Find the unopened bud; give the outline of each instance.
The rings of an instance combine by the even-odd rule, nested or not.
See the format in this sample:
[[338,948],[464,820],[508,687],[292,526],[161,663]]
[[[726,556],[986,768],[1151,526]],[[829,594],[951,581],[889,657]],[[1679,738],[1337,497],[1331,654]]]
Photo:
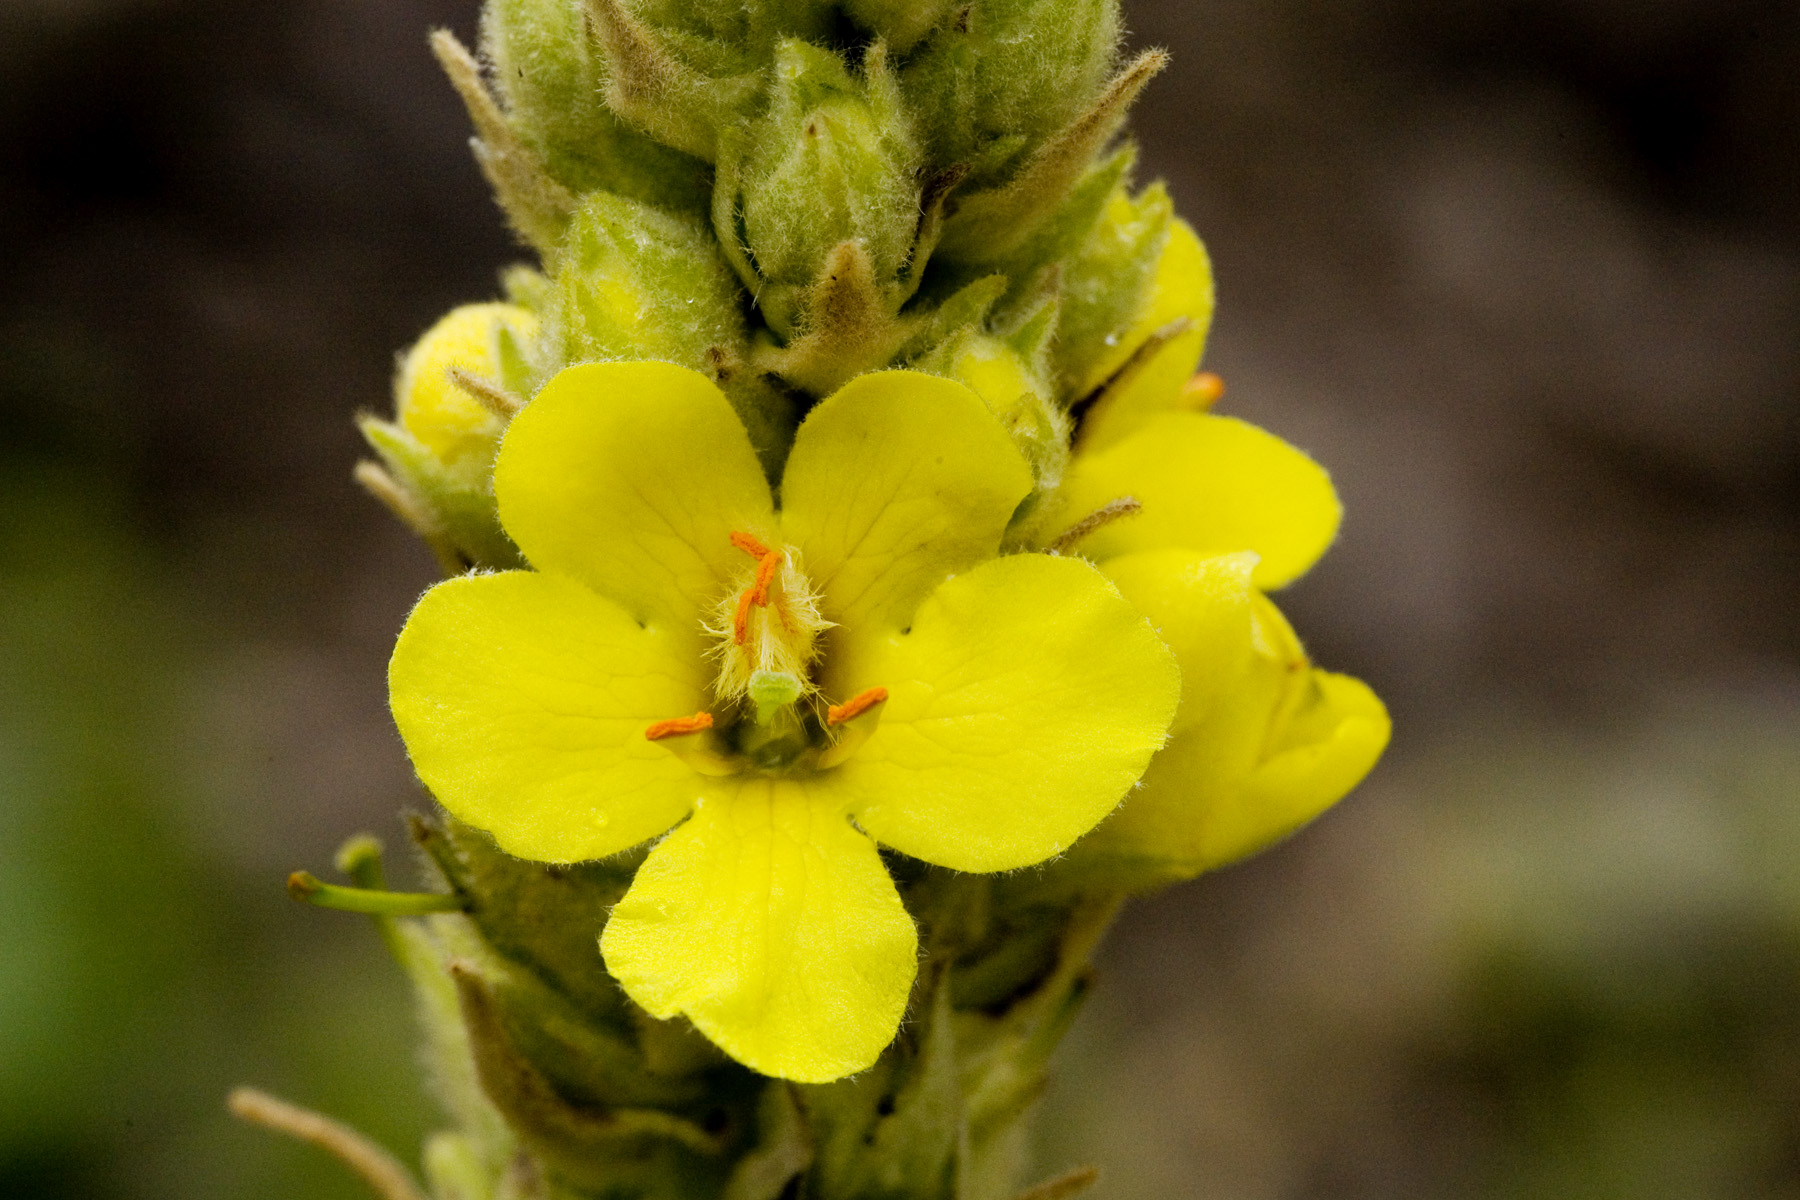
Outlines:
[[[753,129],[736,184],[740,191],[743,235],[759,281],[759,301],[772,327],[785,336],[795,329],[805,291],[819,279],[833,251],[845,242],[861,243],[880,286],[895,281],[909,261],[920,220],[919,155],[892,75],[880,50],[870,53],[857,77],[834,52],[788,39],[777,47],[769,110]],[[720,187],[731,187],[734,181],[722,170]]]
[[709,177],[705,164],[633,129],[607,108],[604,98],[606,79],[600,50],[590,32],[584,0],[489,0],[482,13],[482,51],[491,65],[493,85],[503,99],[508,122],[558,183],[576,194],[601,189],[673,210],[702,213],[708,203]]
[[1033,496],[1022,508],[1021,516],[1034,509],[1034,501],[1052,492],[1060,483],[1068,461],[1069,417],[1054,400],[1054,393],[1043,370],[1015,346],[989,334],[971,331],[957,338],[920,365],[959,380],[981,397],[1010,434],[1031,466],[1035,484]]
[[764,462],[773,468],[793,427],[792,403],[781,389],[763,380],[747,363],[750,350],[738,279],[708,229],[696,221],[598,191],[588,196],[573,217],[545,308],[545,329],[538,382],[569,365],[585,361],[658,360],[706,371],[731,399]]
[[635,12],[622,0],[584,0],[605,66],[605,101],[612,112],[663,144],[710,161],[714,158],[721,132],[749,116],[756,106],[767,57],[758,45],[708,38],[707,23],[690,10],[674,11],[670,5],[650,5],[647,12]]
[[464,305],[443,317],[403,358],[395,382],[396,422],[365,415],[358,420],[360,431],[382,461],[359,466],[356,478],[430,545],[448,573],[471,565],[496,568],[518,565],[518,552],[500,527],[491,488],[491,467],[508,419],[529,393],[529,357],[539,333],[538,319],[528,310],[508,303]]
[[1122,185],[1116,188],[1094,229],[1064,265],[1062,315],[1055,353],[1056,372],[1067,396],[1076,401],[1087,395],[1129,359],[1154,329],[1136,330],[1136,322],[1150,310],[1157,267],[1170,236],[1172,209],[1166,190],[1158,183],[1131,198]]
[[460,474],[479,475],[489,467],[506,420],[474,390],[484,385],[502,394],[527,395],[526,352],[540,331],[534,314],[512,304],[486,303],[461,306],[443,317],[405,354],[395,380],[395,410],[401,426],[432,451],[445,466]]
[[553,280],[555,286],[546,316],[546,361],[553,371],[584,360],[657,359],[704,370],[713,346],[742,347],[747,336],[739,302],[739,282],[703,225],[604,192],[588,196],[574,215]]
[[905,70],[904,87],[934,162],[967,164],[973,171],[969,186],[979,188],[1000,183],[1032,150],[1074,120],[1097,99],[1113,60],[1119,31],[1118,0],[965,0],[954,7]]
[[885,41],[890,50],[897,54],[905,54],[938,24],[952,19],[953,10],[960,6],[961,0],[844,0],[842,7],[850,18]]

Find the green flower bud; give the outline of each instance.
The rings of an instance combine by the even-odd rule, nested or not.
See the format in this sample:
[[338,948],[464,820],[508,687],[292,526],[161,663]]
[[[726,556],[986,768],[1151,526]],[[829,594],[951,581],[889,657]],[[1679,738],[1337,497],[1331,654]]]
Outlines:
[[750,349],[739,282],[705,226],[605,192],[587,196],[572,220],[554,278],[546,313],[539,383],[571,363],[600,360],[657,359],[707,371],[731,397],[756,446],[771,469],[794,421],[787,396],[744,365]]
[[601,189],[671,210],[703,213],[707,204],[711,177],[703,162],[655,141],[622,122],[604,103],[605,72],[597,44],[590,35],[585,0],[490,0],[482,15],[482,51],[492,67],[493,84],[504,101],[508,121],[554,179],[576,194]]
[[587,196],[573,218],[553,275],[553,291],[546,317],[545,360],[548,375],[572,363],[595,360],[660,359],[703,370],[713,347],[741,348],[747,335],[740,305],[738,281],[703,225],[603,192]]
[[1136,346],[1127,344],[1127,331],[1148,306],[1159,261],[1170,237],[1172,206],[1164,186],[1156,183],[1131,198],[1122,184],[1114,190],[1100,218],[1083,243],[1064,260],[1061,321],[1054,353],[1056,374],[1071,401],[1083,397],[1126,361]]
[[755,272],[758,301],[772,329],[789,337],[800,323],[805,291],[820,279],[836,247],[846,242],[861,242],[879,287],[891,285],[909,263],[918,229],[921,200],[918,150],[883,52],[871,52],[858,79],[835,53],[795,40],[784,40],[777,49],[768,113],[752,128],[740,172],[720,171],[719,187],[735,190],[741,207],[742,233]]
[[824,15],[805,2],[696,5],[656,2],[629,6],[624,0],[586,0],[606,68],[605,102],[614,113],[664,144],[711,161],[715,156],[722,131],[736,126],[757,112],[777,34],[787,23],[811,33]]
[[890,50],[897,54],[905,54],[939,23],[947,20],[956,0],[844,0],[842,7],[851,19],[884,40]]
[[766,62],[772,57],[776,42],[783,37],[797,37],[819,42],[826,40],[833,29],[833,6],[825,0],[641,0],[633,7],[639,18],[676,34],[703,40],[747,58]]
[[[1098,98],[1113,60],[1120,29],[1117,0],[966,0],[904,69],[904,88],[934,162],[966,164],[972,168],[969,186],[979,188],[1003,182],[1030,151],[1072,122]],[[898,8],[907,6],[889,3],[867,7]]]
[[1056,231],[1071,210],[1080,211],[1080,192],[1108,163],[1094,161],[1122,124],[1126,113],[1140,91],[1169,61],[1165,52],[1153,50],[1139,55],[1110,81],[1091,106],[1029,155],[1012,178],[1002,185],[959,198],[950,219],[946,221],[938,252],[968,269],[1018,257],[1020,247],[1060,236]]

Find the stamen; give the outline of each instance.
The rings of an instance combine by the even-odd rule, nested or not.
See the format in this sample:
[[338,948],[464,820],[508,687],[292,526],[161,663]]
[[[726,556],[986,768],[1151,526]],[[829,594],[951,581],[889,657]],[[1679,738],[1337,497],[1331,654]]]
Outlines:
[[752,591],[752,603],[761,606],[768,605],[768,588],[782,560],[782,552],[770,551],[764,554],[759,563]]
[[875,706],[886,701],[890,695],[885,687],[877,686],[866,690],[843,704],[828,707],[826,725],[835,726],[854,719],[862,715]]
[[1047,548],[1051,555],[1062,555],[1075,547],[1079,542],[1099,529],[1116,521],[1136,514],[1142,510],[1142,504],[1133,497],[1127,496],[1113,500],[1080,520],[1052,541]]
[[742,590],[738,598],[733,621],[733,640],[736,645],[744,645],[747,639],[749,612],[754,603],[755,592],[753,587]]
[[756,558],[761,559],[769,555],[771,551],[757,539],[748,533],[733,531],[730,535],[730,540],[733,545]]
[[714,723],[710,712],[702,711],[691,717],[670,719],[657,722],[648,727],[645,732],[646,740],[659,741],[666,738],[691,734],[712,728]]

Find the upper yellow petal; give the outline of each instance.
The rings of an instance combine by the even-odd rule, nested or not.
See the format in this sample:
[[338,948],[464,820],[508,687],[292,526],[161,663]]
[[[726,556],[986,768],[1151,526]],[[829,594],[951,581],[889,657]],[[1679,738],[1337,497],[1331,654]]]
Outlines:
[[751,776],[716,782],[691,819],[654,848],[606,926],[600,943],[608,969],[637,1003],[657,1018],[684,1014],[717,1046],[756,1071],[801,1082],[824,1083],[869,1067],[895,1035],[916,970],[917,935],[872,842],[852,827],[840,806],[798,780]]
[[1144,506],[1140,514],[1105,526],[1082,542],[1080,552],[1098,561],[1137,551],[1176,547],[1209,553],[1251,550],[1261,558],[1252,577],[1259,588],[1276,589],[1303,574],[1330,547],[1343,513],[1326,471],[1305,454],[1257,427],[1233,418],[1191,413],[1169,413],[1153,418],[1131,436],[1103,451],[1076,456],[1063,493],[1061,515],[1070,524],[1123,495],[1134,497]]
[[644,729],[655,720],[693,713],[704,704],[706,671],[669,631],[642,627],[619,607],[571,580],[526,571],[454,578],[430,589],[410,616],[395,648],[389,671],[392,712],[420,777],[453,816],[493,834],[503,849],[519,857],[550,862],[576,861],[610,855],[664,832],[690,809],[696,784],[694,774],[665,750],[645,740]]
[[885,371],[858,377],[819,404],[800,426],[781,484],[782,526],[786,539],[801,548],[807,572],[822,591],[825,615],[853,637],[902,627],[925,595],[946,577],[994,555],[1016,505],[1032,490],[1031,472],[1007,433],[975,392],[955,381],[908,371]]
[[724,593],[744,557],[728,540],[734,529],[767,536],[774,526],[769,488],[741,423],[725,396],[706,378],[693,370],[658,362],[611,362],[570,367],[557,375],[511,423],[497,460],[494,484],[502,522],[529,561],[540,570],[569,574],[623,605],[635,618],[686,630],[697,641],[702,618]]
[[1025,555],[993,560],[947,582],[920,607],[909,630],[859,644],[857,654],[831,666],[828,679],[846,695],[877,685],[889,690],[874,736],[823,782],[844,795],[860,825],[879,841],[925,861],[968,871],[1002,871],[1042,861],[1064,850],[1108,812],[1133,784],[1165,736],[1181,687],[1174,660],[1145,621],[1096,570],[1079,560]]

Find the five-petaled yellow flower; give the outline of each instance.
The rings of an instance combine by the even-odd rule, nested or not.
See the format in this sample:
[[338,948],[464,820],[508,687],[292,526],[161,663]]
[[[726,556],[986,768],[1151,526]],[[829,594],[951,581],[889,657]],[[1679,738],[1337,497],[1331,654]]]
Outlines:
[[731,1056],[763,1072],[803,1081],[827,1081],[868,1067],[895,1033],[916,970],[917,936],[877,852],[877,843],[933,864],[979,873],[1019,868],[1058,855],[1114,808],[1163,742],[1181,688],[1174,660],[1146,621],[1092,565],[1036,553],[997,558],[1001,537],[1033,478],[1011,439],[975,393],[952,381],[898,370],[862,376],[819,404],[799,429],[775,498],[728,400],[704,376],[669,364],[587,364],[560,373],[510,425],[493,483],[503,525],[536,570],[458,577],[429,590],[407,622],[390,667],[392,710],[419,774],[449,811],[521,858],[560,863],[607,856],[661,835],[600,939],[608,969],[651,1015],[685,1015]]

